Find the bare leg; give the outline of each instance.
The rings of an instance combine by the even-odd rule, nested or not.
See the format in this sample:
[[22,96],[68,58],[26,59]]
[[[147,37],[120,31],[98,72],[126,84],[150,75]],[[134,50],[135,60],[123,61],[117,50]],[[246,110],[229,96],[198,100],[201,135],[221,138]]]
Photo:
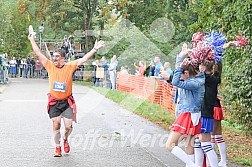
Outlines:
[[166,149],[167,147],[168,151],[172,151],[173,148],[178,145],[179,140],[182,136],[182,134],[178,132],[172,131],[171,131],[170,135],[166,143]]
[[72,123],[73,119],[69,119],[64,117],[63,118],[65,129],[64,136],[64,140],[67,140],[72,131]]
[[211,140],[211,138],[210,133],[201,133],[199,136],[199,140],[202,142],[207,142]]
[[221,121],[219,120],[214,120],[214,126],[213,135],[222,135],[222,130]]
[[[185,151],[189,158],[194,162],[195,162],[194,146],[195,137],[196,136],[188,135],[187,136],[184,140],[185,144]],[[188,167],[188,165],[185,166]]]
[[190,135],[187,135],[186,139],[185,140],[185,150],[188,155],[190,155],[194,154],[194,143],[195,137]]
[[61,120],[61,116],[56,117],[52,118],[53,124],[53,128],[54,140],[56,147],[60,147],[60,140],[61,136],[60,134]]
[[184,139],[187,135],[184,135],[178,132],[172,131],[171,132],[166,144],[166,148],[173,154],[178,158],[184,162],[184,163],[190,167],[195,167],[196,165],[194,163],[189,157],[182,149],[177,146],[180,141]]

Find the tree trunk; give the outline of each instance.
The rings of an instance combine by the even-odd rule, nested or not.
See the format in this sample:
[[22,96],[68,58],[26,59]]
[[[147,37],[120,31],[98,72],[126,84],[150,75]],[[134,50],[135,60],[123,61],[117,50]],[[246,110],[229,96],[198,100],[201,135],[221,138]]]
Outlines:
[[96,9],[97,4],[98,0],[83,0],[83,4],[84,8],[83,12],[84,22],[85,39],[84,49],[86,53],[87,52],[94,46],[92,46],[93,44],[92,37],[91,35],[93,34],[89,34],[89,30],[92,30],[92,20],[94,12]]

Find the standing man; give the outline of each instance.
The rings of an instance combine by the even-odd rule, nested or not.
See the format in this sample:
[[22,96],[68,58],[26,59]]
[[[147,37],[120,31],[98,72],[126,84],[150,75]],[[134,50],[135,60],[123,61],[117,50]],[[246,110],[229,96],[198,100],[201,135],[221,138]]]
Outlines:
[[9,61],[11,71],[10,71],[12,79],[14,77],[16,77],[16,65],[17,63],[15,57],[13,57],[11,61],[10,59],[10,63]]
[[67,54],[66,55],[65,61],[67,62],[70,61],[70,57],[71,58],[73,54],[71,49],[69,49]]
[[55,50],[52,56],[52,60],[47,59],[45,55],[42,54],[34,39],[34,34],[29,34],[28,38],[30,41],[34,52],[37,56],[42,65],[44,66],[48,73],[49,78],[49,82],[50,92],[48,96],[48,114],[52,121],[53,125],[54,139],[56,146],[56,151],[54,155],[56,157],[61,157],[61,147],[60,142],[61,136],[60,132],[61,122],[61,118],[63,118],[65,128],[64,137],[63,135],[64,143],[64,150],[66,154],[70,151],[70,147],[68,141],[68,137],[72,130],[72,121],[76,121],[76,107],[75,102],[72,95],[72,77],[75,70],[81,65],[94,55],[97,51],[99,49],[104,46],[104,41],[95,41],[94,48],[83,57],[79,59],[66,63],[65,62],[65,50],[59,49]]
[[54,48],[55,50],[59,48],[59,45],[57,41],[56,42],[54,46]]
[[158,77],[159,75],[159,73],[161,69],[163,66],[161,62],[160,61],[160,57],[156,56],[154,59],[155,66],[154,75],[154,76]]
[[32,58],[31,56],[31,62],[30,60],[31,64],[31,74],[30,78],[34,78],[34,75],[36,63],[33,56]]
[[29,75],[31,79],[32,77],[32,63],[30,55],[28,58],[27,56],[27,79],[28,77]]
[[103,84],[106,84],[107,77],[108,63],[105,56],[102,56],[101,61],[100,67],[104,68],[104,75]]
[[111,62],[110,62],[108,70],[109,70],[109,74],[112,88],[112,90],[115,90],[116,88],[116,71],[118,63],[117,58],[116,60],[116,55],[115,55],[111,58]]
[[65,35],[64,38],[62,45],[62,48],[66,49],[65,50],[66,55],[67,54],[69,49],[71,49],[70,43],[67,37],[67,35]]
[[160,74],[161,80],[165,80],[169,83],[171,83],[173,75],[173,72],[170,67],[170,63],[169,62],[165,62],[163,67],[160,72]]

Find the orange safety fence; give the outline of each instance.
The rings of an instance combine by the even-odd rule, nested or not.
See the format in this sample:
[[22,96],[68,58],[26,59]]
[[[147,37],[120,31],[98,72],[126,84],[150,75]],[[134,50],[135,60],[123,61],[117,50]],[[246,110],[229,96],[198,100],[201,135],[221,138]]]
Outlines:
[[122,74],[118,73],[116,82],[117,90],[130,93],[141,98],[142,99],[155,103],[161,106],[162,108],[167,110],[174,114],[175,112],[175,105],[173,102],[174,95],[175,91],[175,87],[168,83],[164,81],[160,80],[160,78],[156,77],[151,77],[149,78],[141,76],[125,74]]
[[[125,74],[122,74],[118,73],[117,76],[116,85],[117,90],[124,92],[127,92],[136,96],[140,98],[159,105],[164,109],[167,110],[172,113],[175,114],[175,105],[173,101],[176,87],[164,81],[159,77],[151,77],[149,78],[141,76]],[[222,100],[220,96],[217,97],[221,100],[221,104],[224,114],[224,105]]]

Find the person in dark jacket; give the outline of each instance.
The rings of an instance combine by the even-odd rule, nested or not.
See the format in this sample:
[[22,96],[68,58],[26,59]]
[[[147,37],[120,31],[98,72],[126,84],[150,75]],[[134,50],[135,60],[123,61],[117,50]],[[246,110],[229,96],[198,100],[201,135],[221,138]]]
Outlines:
[[214,117],[214,108],[218,90],[218,86],[220,82],[220,78],[217,71],[217,66],[215,62],[213,61],[204,61],[200,66],[200,71],[204,71],[206,79],[205,82],[205,92],[201,109],[201,120],[202,124],[201,129],[201,133],[199,136],[199,142],[197,139],[195,142],[195,158],[196,156],[195,162],[197,165],[202,166],[203,162],[203,152],[205,153],[208,159],[211,166],[218,166],[218,158],[216,153],[211,144],[211,134],[209,133],[213,132]]

